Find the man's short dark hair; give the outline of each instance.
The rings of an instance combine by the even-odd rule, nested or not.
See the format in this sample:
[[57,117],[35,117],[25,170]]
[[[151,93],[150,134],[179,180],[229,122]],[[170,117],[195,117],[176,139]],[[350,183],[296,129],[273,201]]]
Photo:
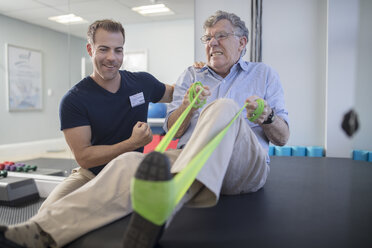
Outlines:
[[120,22],[112,21],[114,20],[105,19],[103,20],[98,20],[91,24],[88,29],[87,35],[87,39],[90,44],[94,44],[95,40],[95,34],[98,29],[101,28],[109,32],[120,32],[122,33],[124,42],[125,42],[125,31],[123,27]]

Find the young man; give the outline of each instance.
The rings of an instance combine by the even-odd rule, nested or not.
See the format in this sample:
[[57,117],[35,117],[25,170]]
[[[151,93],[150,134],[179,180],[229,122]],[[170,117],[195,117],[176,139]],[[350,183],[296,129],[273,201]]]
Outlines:
[[119,155],[131,151],[143,152],[143,147],[152,140],[152,133],[147,121],[148,102],[168,102],[172,100],[173,87],[161,83],[150,74],[143,72],[134,73],[119,70],[123,62],[123,48],[125,41],[125,31],[121,24],[110,20],[99,20],[90,25],[87,35],[88,42],[87,47],[87,52],[91,56],[93,64],[93,74],[84,79],[66,93],[60,104],[60,113],[61,129],[69,146],[74,154],[76,160],[80,166],[66,181],[58,186],[42,205],[40,210],[83,185],[97,175],[107,163]]
[[[112,160],[119,155],[132,151],[142,152],[144,146],[153,140],[150,127],[147,123],[148,102],[168,102],[172,100],[173,87],[160,82],[150,74],[143,72],[134,73],[126,71],[119,71],[123,61],[123,48],[125,41],[125,33],[121,24],[111,20],[99,20],[90,25],[88,32],[88,38],[87,51],[93,60],[93,74],[85,78],[69,90],[63,98],[60,105],[60,114],[61,128],[80,168],[74,172],[52,192],[40,208],[39,213],[29,221],[20,225],[9,228],[5,233],[6,238],[20,245],[28,247],[40,247],[54,245],[61,245],[58,237],[54,240],[54,232],[63,235],[63,228],[70,228],[66,226],[59,229],[65,219],[70,219],[76,226],[81,224],[75,221],[74,213],[75,203],[80,202],[85,207],[84,212],[89,213],[94,211],[95,205],[90,204],[91,198],[82,187],[89,182],[94,186],[96,175]],[[104,183],[96,182],[98,187],[108,190]],[[61,219],[49,217],[61,212]],[[58,201],[62,198],[68,198],[72,201]],[[52,235],[46,234],[43,230],[49,230]],[[65,240],[72,241],[67,233]],[[101,197],[104,198],[105,192],[101,192]],[[108,177],[104,179],[110,182],[111,178]],[[11,246],[10,242],[5,246]],[[1,242],[1,248],[5,245]],[[64,208],[59,208],[62,204]]]

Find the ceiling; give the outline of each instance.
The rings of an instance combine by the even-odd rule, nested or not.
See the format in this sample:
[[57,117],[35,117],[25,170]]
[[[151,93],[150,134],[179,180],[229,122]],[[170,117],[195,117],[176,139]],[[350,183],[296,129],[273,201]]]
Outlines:
[[[185,19],[193,19],[194,15],[194,0],[0,0],[0,14],[24,21],[30,23],[49,28],[60,32],[69,33],[76,36],[85,38],[89,24],[96,20],[107,18],[119,21],[124,25],[129,24]],[[153,4],[155,3],[163,3],[175,13],[174,15],[146,17],[139,14],[131,10],[132,7]],[[48,20],[48,17],[69,14],[71,13],[77,15],[88,21],[88,23],[69,25],[61,24]]]

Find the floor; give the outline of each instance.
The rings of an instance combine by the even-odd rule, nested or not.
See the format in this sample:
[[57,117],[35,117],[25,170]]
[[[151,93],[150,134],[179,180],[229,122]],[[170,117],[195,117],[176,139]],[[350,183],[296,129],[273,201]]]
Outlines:
[[74,159],[74,156],[70,149],[67,148],[67,149],[56,150],[46,151],[42,153],[37,153],[30,155],[21,155],[19,154],[15,156],[0,157],[0,162],[7,161],[15,161],[13,162],[29,160],[40,158],[57,158]]
[[[70,158],[71,154],[68,152],[57,152],[59,153],[54,153],[38,154],[34,156],[38,158],[30,157],[27,159],[23,159],[23,157],[13,161],[18,161],[23,162],[27,164],[33,165],[37,165],[38,167],[37,171],[28,173],[34,174],[38,174],[51,175],[50,173],[62,173],[62,175],[68,176],[74,168],[78,167],[75,160]],[[10,225],[20,223],[26,221],[36,214],[44,199],[40,198],[39,200],[36,199],[30,202],[15,206],[8,206],[0,203],[0,225]]]
[[24,222],[28,220],[37,213],[38,210],[45,199],[41,198],[40,199],[21,206],[13,207],[15,206],[8,206],[0,205],[0,225],[12,225]]

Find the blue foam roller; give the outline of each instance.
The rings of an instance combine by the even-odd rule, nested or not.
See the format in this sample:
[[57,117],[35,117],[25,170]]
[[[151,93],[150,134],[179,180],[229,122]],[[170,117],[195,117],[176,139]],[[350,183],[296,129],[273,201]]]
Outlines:
[[307,156],[312,157],[323,157],[324,155],[324,151],[323,147],[319,146],[309,146],[311,147],[307,147],[306,152],[307,152]]
[[368,152],[368,162],[372,162],[372,152]]
[[269,146],[269,156],[274,156],[275,154],[275,150],[274,146]]
[[281,146],[275,146],[275,155],[278,156],[291,156],[292,152],[292,147],[288,146],[284,146],[280,147]]
[[293,146],[292,149],[292,156],[306,156],[306,147],[304,146]]
[[353,160],[368,161],[368,151],[362,150],[354,150],[353,153]]
[[148,118],[165,118],[167,109],[167,107],[165,103],[150,103],[148,109]]
[[152,133],[155,134],[163,135],[165,132],[163,128],[161,127],[155,127],[157,126],[153,127],[150,126]]

